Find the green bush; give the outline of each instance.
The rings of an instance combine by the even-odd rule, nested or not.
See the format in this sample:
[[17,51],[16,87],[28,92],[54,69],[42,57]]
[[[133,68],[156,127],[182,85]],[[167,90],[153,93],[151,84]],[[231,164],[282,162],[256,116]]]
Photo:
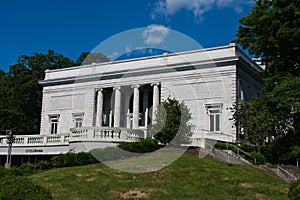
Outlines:
[[16,169],[20,171],[22,175],[30,175],[34,173],[35,171],[35,165],[31,163],[27,162],[25,163],[24,163],[18,168]]
[[51,169],[52,167],[52,163],[50,161],[44,160],[40,160],[42,161],[39,161],[36,167],[37,169],[42,170]]
[[[259,164],[264,164],[266,163],[266,159],[265,159],[264,155],[263,155],[260,153],[254,151],[249,153],[251,156],[246,156],[246,159],[250,161],[250,162],[254,164],[261,165]],[[256,163],[255,164],[255,159],[256,159]]]
[[158,149],[159,148],[158,144],[158,140],[150,138],[146,138],[146,139],[138,141],[139,142],[129,142],[131,143],[124,142],[118,145],[118,147],[126,151],[137,153],[145,153],[152,152]]
[[99,161],[93,157],[90,153],[84,152],[80,152],[78,153],[77,153],[75,157],[76,157],[76,165],[80,165],[79,166],[90,164],[92,163],[96,163]]
[[288,195],[289,199],[294,200],[299,200],[300,198],[300,180],[298,180],[293,182],[292,182],[290,186]]
[[52,157],[51,162],[52,166],[55,167],[61,167],[76,166],[80,166],[98,162],[90,153],[83,152],[77,153],[67,152],[69,153],[63,154],[62,154]]
[[0,199],[10,199],[19,200],[28,199],[35,200],[52,199],[52,198],[49,192],[44,188],[31,182],[28,178],[19,176],[9,175],[5,175],[0,177]]
[[76,160],[76,154],[71,152],[67,152],[69,153],[64,154],[64,165],[65,167],[70,166],[75,166],[77,165]]
[[64,154],[60,154],[51,158],[51,162],[53,167],[63,167],[64,165]]

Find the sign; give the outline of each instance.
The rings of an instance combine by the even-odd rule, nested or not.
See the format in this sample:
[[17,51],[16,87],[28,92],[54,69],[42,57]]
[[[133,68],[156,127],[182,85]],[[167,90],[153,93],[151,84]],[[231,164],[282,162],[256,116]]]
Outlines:
[[26,148],[25,153],[42,153],[43,151],[43,149],[27,149]]

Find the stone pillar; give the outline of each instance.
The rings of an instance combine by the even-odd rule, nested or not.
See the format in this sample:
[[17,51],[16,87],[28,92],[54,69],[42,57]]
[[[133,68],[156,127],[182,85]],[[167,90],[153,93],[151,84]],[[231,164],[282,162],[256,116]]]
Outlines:
[[127,115],[127,124],[126,128],[131,128],[131,114],[129,109],[128,108]]
[[118,87],[115,87],[114,89],[115,93],[115,97],[114,114],[114,127],[120,127],[121,110],[121,93],[120,89],[122,88]]
[[139,85],[135,85],[137,86],[132,86],[132,88],[134,88],[133,106],[133,121],[132,128],[134,129],[138,129],[139,127]]
[[157,111],[159,104],[159,83],[154,83],[156,84],[151,84],[152,87],[153,85],[153,105],[152,120],[152,124],[155,120],[155,112]]
[[96,120],[96,126],[98,127],[102,127],[103,117],[102,118],[103,114],[103,89],[97,89],[98,94],[97,95],[97,105]]
[[113,119],[112,115],[112,111],[110,109],[109,116],[109,127],[112,127],[112,119]]

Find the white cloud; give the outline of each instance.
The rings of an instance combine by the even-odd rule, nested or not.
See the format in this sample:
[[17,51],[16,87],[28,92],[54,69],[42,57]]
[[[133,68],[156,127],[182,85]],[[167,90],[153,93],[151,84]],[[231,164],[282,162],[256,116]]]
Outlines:
[[165,41],[170,31],[170,29],[162,25],[149,25],[145,31],[143,31],[142,36],[144,40],[145,44],[150,45],[158,45]]
[[111,60],[115,60],[119,55],[119,53],[117,52],[113,52],[112,54],[108,56],[110,59]]
[[247,5],[251,5],[253,4],[253,0],[158,0],[154,6],[153,11],[150,15],[153,19],[160,15],[162,15],[166,17],[174,14],[180,10],[185,9],[189,11],[192,11],[194,15],[197,19],[200,19],[204,13],[214,8],[218,8],[220,9],[225,7],[229,7],[233,8],[236,12],[242,12],[243,10],[243,6]]

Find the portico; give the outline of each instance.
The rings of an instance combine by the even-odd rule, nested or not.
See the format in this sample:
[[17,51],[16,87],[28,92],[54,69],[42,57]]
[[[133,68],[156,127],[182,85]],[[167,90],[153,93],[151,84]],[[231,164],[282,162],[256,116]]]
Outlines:
[[155,116],[155,113],[159,104],[160,100],[159,83],[148,83],[150,84],[136,85],[126,85],[118,86],[107,88],[99,88],[95,89],[95,93],[96,98],[95,107],[96,118],[95,127],[120,127],[132,129],[146,129],[153,120]]

